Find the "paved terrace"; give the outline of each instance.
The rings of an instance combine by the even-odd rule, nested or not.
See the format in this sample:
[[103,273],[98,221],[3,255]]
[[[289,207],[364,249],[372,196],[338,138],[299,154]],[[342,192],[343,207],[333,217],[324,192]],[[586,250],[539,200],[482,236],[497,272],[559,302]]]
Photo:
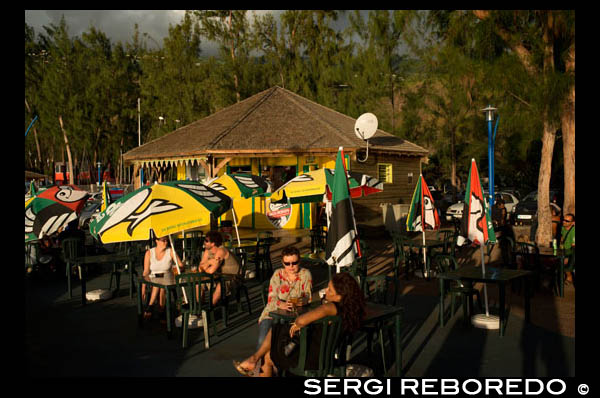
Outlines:
[[[67,297],[65,277],[50,280],[31,280],[26,282],[26,375],[39,377],[84,376],[166,377],[170,376],[231,377],[239,376],[232,366],[232,360],[245,358],[254,351],[258,331],[257,320],[262,309],[258,281],[249,280],[252,316],[245,311],[233,313],[227,330],[211,338],[211,349],[205,350],[201,328],[192,330],[190,347],[183,350],[178,330],[171,340],[167,339],[165,325],[156,320],[149,321],[141,330],[137,324],[136,300],[128,297],[128,278],[121,277],[121,293],[112,299],[82,306],[78,280],[74,282],[74,294],[72,300]],[[438,320],[438,283],[436,279],[426,281],[417,275],[407,280],[402,278],[400,303],[405,310],[402,332],[403,350],[402,372],[408,377],[561,377],[575,376],[575,291],[573,286],[566,286],[564,298],[555,297],[548,291],[538,291],[531,301],[531,324],[526,326],[523,319],[523,298],[507,289],[507,300],[511,308],[505,336],[501,338],[497,332],[464,326],[461,308],[441,329]],[[373,230],[365,238],[370,247],[369,273],[385,273],[391,270],[393,251],[391,240],[386,234]],[[305,231],[290,233],[279,231],[280,242],[273,247],[273,265],[279,268],[281,248],[290,243],[296,244],[304,254],[310,250],[310,241]],[[379,377],[383,373],[379,353],[370,358],[365,353],[366,344],[363,337],[354,345],[352,362],[370,365]],[[106,270],[89,276],[88,291],[107,287],[109,275]],[[327,270],[312,266],[315,293],[327,284]],[[491,286],[488,290],[492,313],[497,302],[498,290]],[[393,374],[396,365],[388,363],[388,375]],[[394,357],[388,345],[386,356],[389,360]]]

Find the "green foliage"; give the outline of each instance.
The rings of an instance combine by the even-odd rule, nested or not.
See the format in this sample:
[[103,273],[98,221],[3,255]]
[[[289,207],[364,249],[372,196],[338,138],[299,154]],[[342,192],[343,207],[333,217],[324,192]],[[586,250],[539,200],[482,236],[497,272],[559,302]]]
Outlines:
[[[67,23],[46,26],[41,35],[25,24],[25,96],[31,111],[25,110],[24,127],[38,114],[37,133],[46,160],[60,160],[64,145],[57,117],[62,115],[73,153],[81,161],[84,151],[91,160],[116,165],[120,154],[138,146],[138,97],[141,102],[141,140],[143,144],[273,86],[277,85],[352,117],[371,111],[377,115],[380,128],[429,149],[430,161],[423,169],[438,181],[449,179],[454,164],[458,178],[465,182],[470,158],[476,158],[481,167],[487,164],[487,129],[481,109],[490,104],[499,109],[500,120],[496,142],[496,170],[500,180],[512,185],[535,185],[539,167],[539,144],[543,113],[558,122],[565,93],[574,83],[574,76],[565,74],[565,55],[574,41],[574,11],[555,12],[554,71],[543,71],[543,22],[546,11],[492,11],[486,19],[477,19],[472,11],[386,11],[287,10],[277,14],[250,15],[246,10],[188,11],[180,23],[169,27],[169,34],[156,49],[149,50],[145,41],[152,38],[135,27],[133,37],[126,43],[112,43],[104,33],[93,27],[78,37],[69,37]],[[533,76],[513,51],[507,50],[517,41],[532,51],[531,66],[540,72]],[[25,141],[25,165],[30,168],[30,156],[36,156],[35,142],[30,134]],[[219,44],[219,56],[205,57],[200,48],[209,40]],[[335,28],[341,17],[351,22],[345,32]],[[498,34],[498,27],[504,29],[505,35]],[[560,156],[554,162],[560,167]]]

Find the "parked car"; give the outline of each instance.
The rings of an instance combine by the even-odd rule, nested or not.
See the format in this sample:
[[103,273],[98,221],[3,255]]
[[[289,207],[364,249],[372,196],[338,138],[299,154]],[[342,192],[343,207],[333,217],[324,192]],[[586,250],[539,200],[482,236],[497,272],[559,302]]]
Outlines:
[[[515,210],[517,205],[519,201],[515,195],[511,193],[503,191],[494,193],[496,198],[503,198],[507,212],[508,221],[512,220],[512,215]],[[446,221],[452,221],[453,218],[462,219],[462,214],[464,205],[463,201],[464,197],[464,193],[462,198],[459,202],[452,205],[447,209],[446,214]],[[484,194],[486,206],[488,205],[487,198],[490,192],[484,191]]]
[[[519,225],[530,224],[537,220],[537,211],[538,207],[537,200],[537,190],[531,192],[520,201],[514,212],[514,221],[515,225]],[[560,192],[556,190],[549,191],[550,205],[554,206],[559,213],[561,212],[562,201],[562,197]]]
[[94,201],[88,201],[82,210],[79,217],[79,224],[80,228],[85,229],[89,228],[89,223],[94,216],[100,213],[100,208],[103,200],[96,200]]
[[92,202],[100,200],[101,202],[102,198],[102,193],[101,191],[99,192],[90,192],[88,198],[87,202]]

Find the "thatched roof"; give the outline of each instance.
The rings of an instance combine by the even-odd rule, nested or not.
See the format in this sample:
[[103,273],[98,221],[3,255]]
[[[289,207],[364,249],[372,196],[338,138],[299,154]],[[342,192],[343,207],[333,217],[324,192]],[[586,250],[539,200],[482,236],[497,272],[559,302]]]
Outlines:
[[[149,160],[187,158],[195,156],[234,156],[280,156],[284,154],[315,153],[335,153],[341,145],[348,152],[365,147],[365,143],[354,134],[355,119],[316,103],[280,87],[275,86],[199,120],[125,153],[124,160],[130,162]],[[426,149],[378,129],[376,133],[369,141],[370,150],[418,156],[424,156],[428,153]]]

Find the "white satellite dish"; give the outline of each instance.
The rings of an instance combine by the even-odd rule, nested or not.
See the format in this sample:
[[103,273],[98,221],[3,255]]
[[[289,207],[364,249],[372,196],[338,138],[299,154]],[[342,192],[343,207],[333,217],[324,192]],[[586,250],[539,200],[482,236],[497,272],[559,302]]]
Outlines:
[[354,127],[355,133],[360,139],[367,140],[371,138],[375,133],[377,129],[378,125],[378,121],[375,115],[371,113],[364,113],[357,119]]
[[356,120],[354,128],[356,136],[361,139],[366,141],[367,145],[366,157],[362,160],[357,157],[357,161],[361,162],[365,162],[368,157],[368,141],[375,133],[377,129],[378,125],[378,121],[375,115],[371,113],[364,113]]

